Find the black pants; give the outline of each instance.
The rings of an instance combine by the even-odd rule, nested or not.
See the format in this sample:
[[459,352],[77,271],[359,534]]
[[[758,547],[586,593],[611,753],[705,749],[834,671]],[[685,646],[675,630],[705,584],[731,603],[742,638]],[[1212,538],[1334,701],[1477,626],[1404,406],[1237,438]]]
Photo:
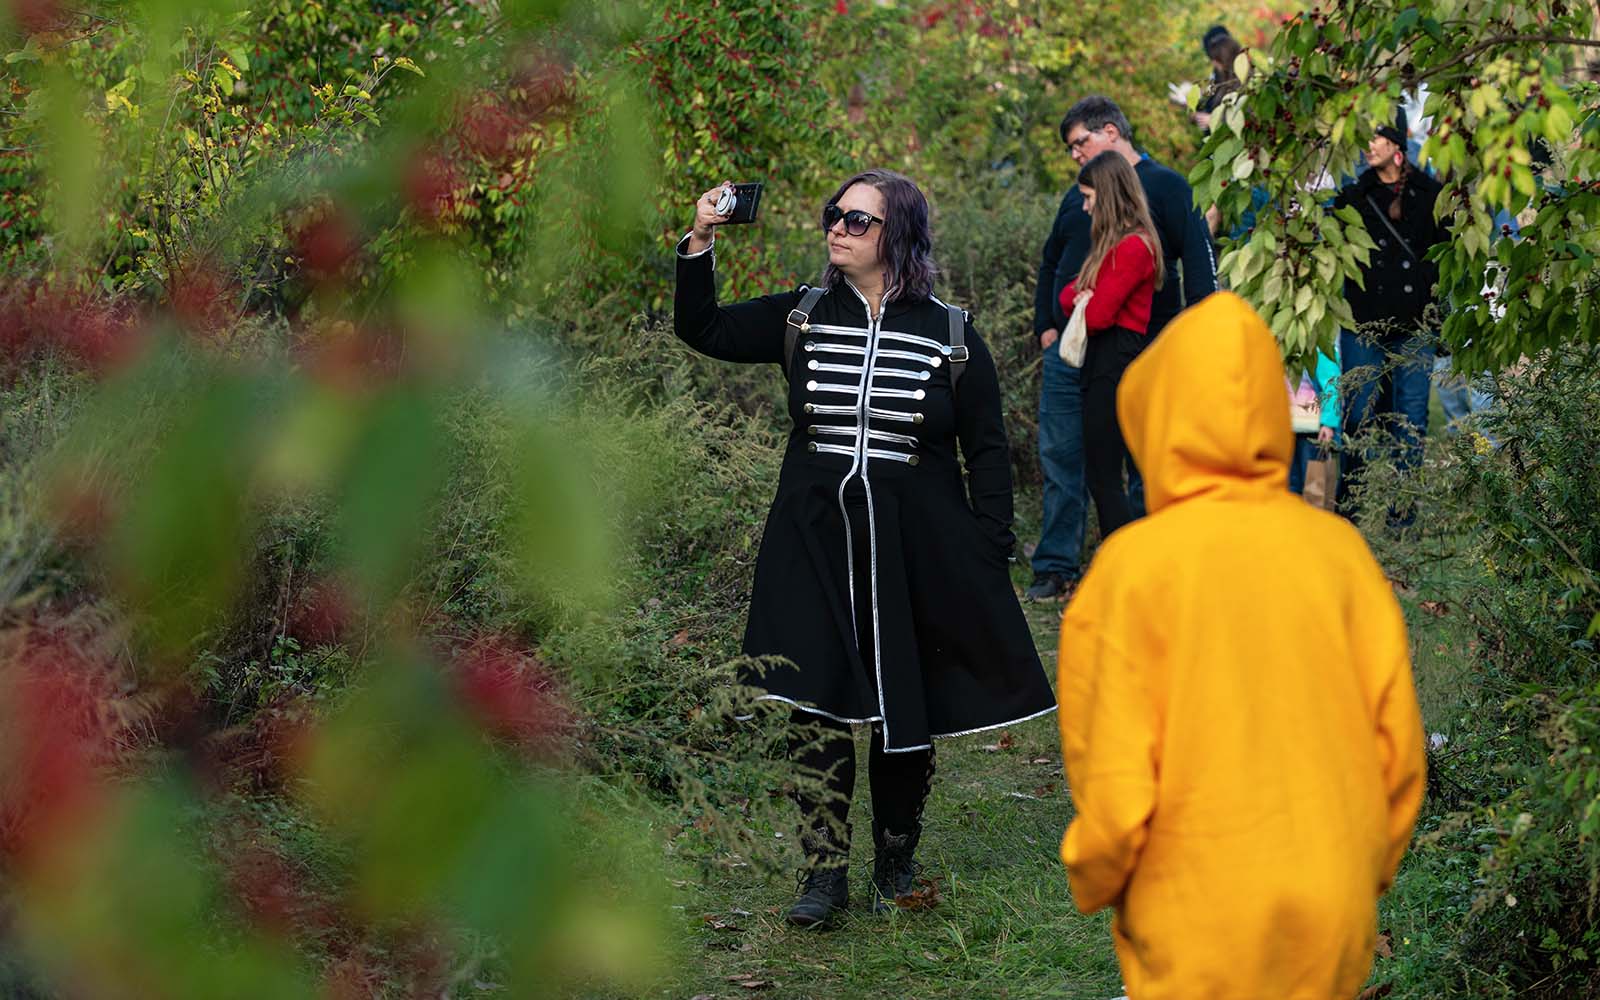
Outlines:
[[[790,760],[828,775],[826,796],[801,793],[795,796],[803,817],[807,858],[812,861],[848,852],[848,816],[856,778],[856,753],[849,725],[797,710],[794,722],[821,725],[825,731],[820,739],[807,739],[797,733],[790,736]],[[890,754],[884,751],[880,727],[874,725],[868,761],[870,789],[875,830],[903,836],[917,832],[934,772],[935,755],[932,749]]]
[[1124,372],[1144,348],[1147,337],[1118,326],[1093,333],[1088,339],[1082,375],[1085,482],[1096,508],[1101,537],[1105,537],[1132,520],[1134,516],[1123,481],[1124,464],[1131,464],[1116,412],[1116,392]]

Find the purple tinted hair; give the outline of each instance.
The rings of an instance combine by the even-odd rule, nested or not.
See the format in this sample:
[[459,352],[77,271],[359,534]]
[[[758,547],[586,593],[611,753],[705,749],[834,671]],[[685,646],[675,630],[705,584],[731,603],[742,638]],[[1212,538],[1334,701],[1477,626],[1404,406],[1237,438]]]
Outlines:
[[[938,269],[933,257],[928,202],[918,186],[906,176],[884,169],[869,169],[853,176],[843,182],[824,206],[836,204],[849,188],[859,183],[869,185],[882,193],[885,203],[880,241],[880,257],[884,268],[885,298],[924,299],[931,297]],[[830,262],[823,274],[823,284],[831,286],[844,280],[844,275]]]

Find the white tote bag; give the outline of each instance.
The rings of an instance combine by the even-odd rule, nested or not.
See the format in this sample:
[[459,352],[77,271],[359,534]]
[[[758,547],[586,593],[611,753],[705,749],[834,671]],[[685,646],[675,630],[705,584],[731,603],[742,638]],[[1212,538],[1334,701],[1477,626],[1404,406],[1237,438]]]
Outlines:
[[1087,342],[1086,308],[1092,296],[1092,291],[1078,292],[1075,299],[1073,311],[1059,340],[1059,352],[1063,361],[1071,367],[1081,368],[1084,360]]

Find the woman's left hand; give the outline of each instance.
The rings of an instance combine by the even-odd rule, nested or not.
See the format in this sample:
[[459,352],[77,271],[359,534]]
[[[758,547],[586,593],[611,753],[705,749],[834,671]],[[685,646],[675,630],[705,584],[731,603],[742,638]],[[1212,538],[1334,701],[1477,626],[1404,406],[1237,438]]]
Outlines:
[[1329,426],[1321,426],[1318,431],[1317,440],[1320,445],[1328,445],[1332,443],[1334,438],[1334,428]]

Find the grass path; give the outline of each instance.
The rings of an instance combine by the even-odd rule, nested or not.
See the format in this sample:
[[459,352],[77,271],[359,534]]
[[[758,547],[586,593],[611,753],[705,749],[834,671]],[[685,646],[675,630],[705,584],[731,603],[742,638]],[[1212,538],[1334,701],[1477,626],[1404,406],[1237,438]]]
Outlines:
[[[819,932],[790,929],[782,917],[796,890],[792,878],[740,869],[720,872],[679,890],[685,940],[680,967],[657,996],[685,998],[957,998],[1100,1000],[1118,995],[1120,980],[1104,914],[1085,918],[1073,907],[1056,848],[1071,811],[1063,780],[1054,715],[1001,731],[939,742],[935,781],[919,855],[926,876],[938,880],[941,902],[932,910],[873,917],[867,896],[872,852],[864,732],[858,737],[859,783],[851,817],[855,830],[851,861],[851,910],[833,929]],[[1024,606],[1047,669],[1053,676],[1055,639],[1061,605]],[[716,929],[707,917],[736,929]]]

